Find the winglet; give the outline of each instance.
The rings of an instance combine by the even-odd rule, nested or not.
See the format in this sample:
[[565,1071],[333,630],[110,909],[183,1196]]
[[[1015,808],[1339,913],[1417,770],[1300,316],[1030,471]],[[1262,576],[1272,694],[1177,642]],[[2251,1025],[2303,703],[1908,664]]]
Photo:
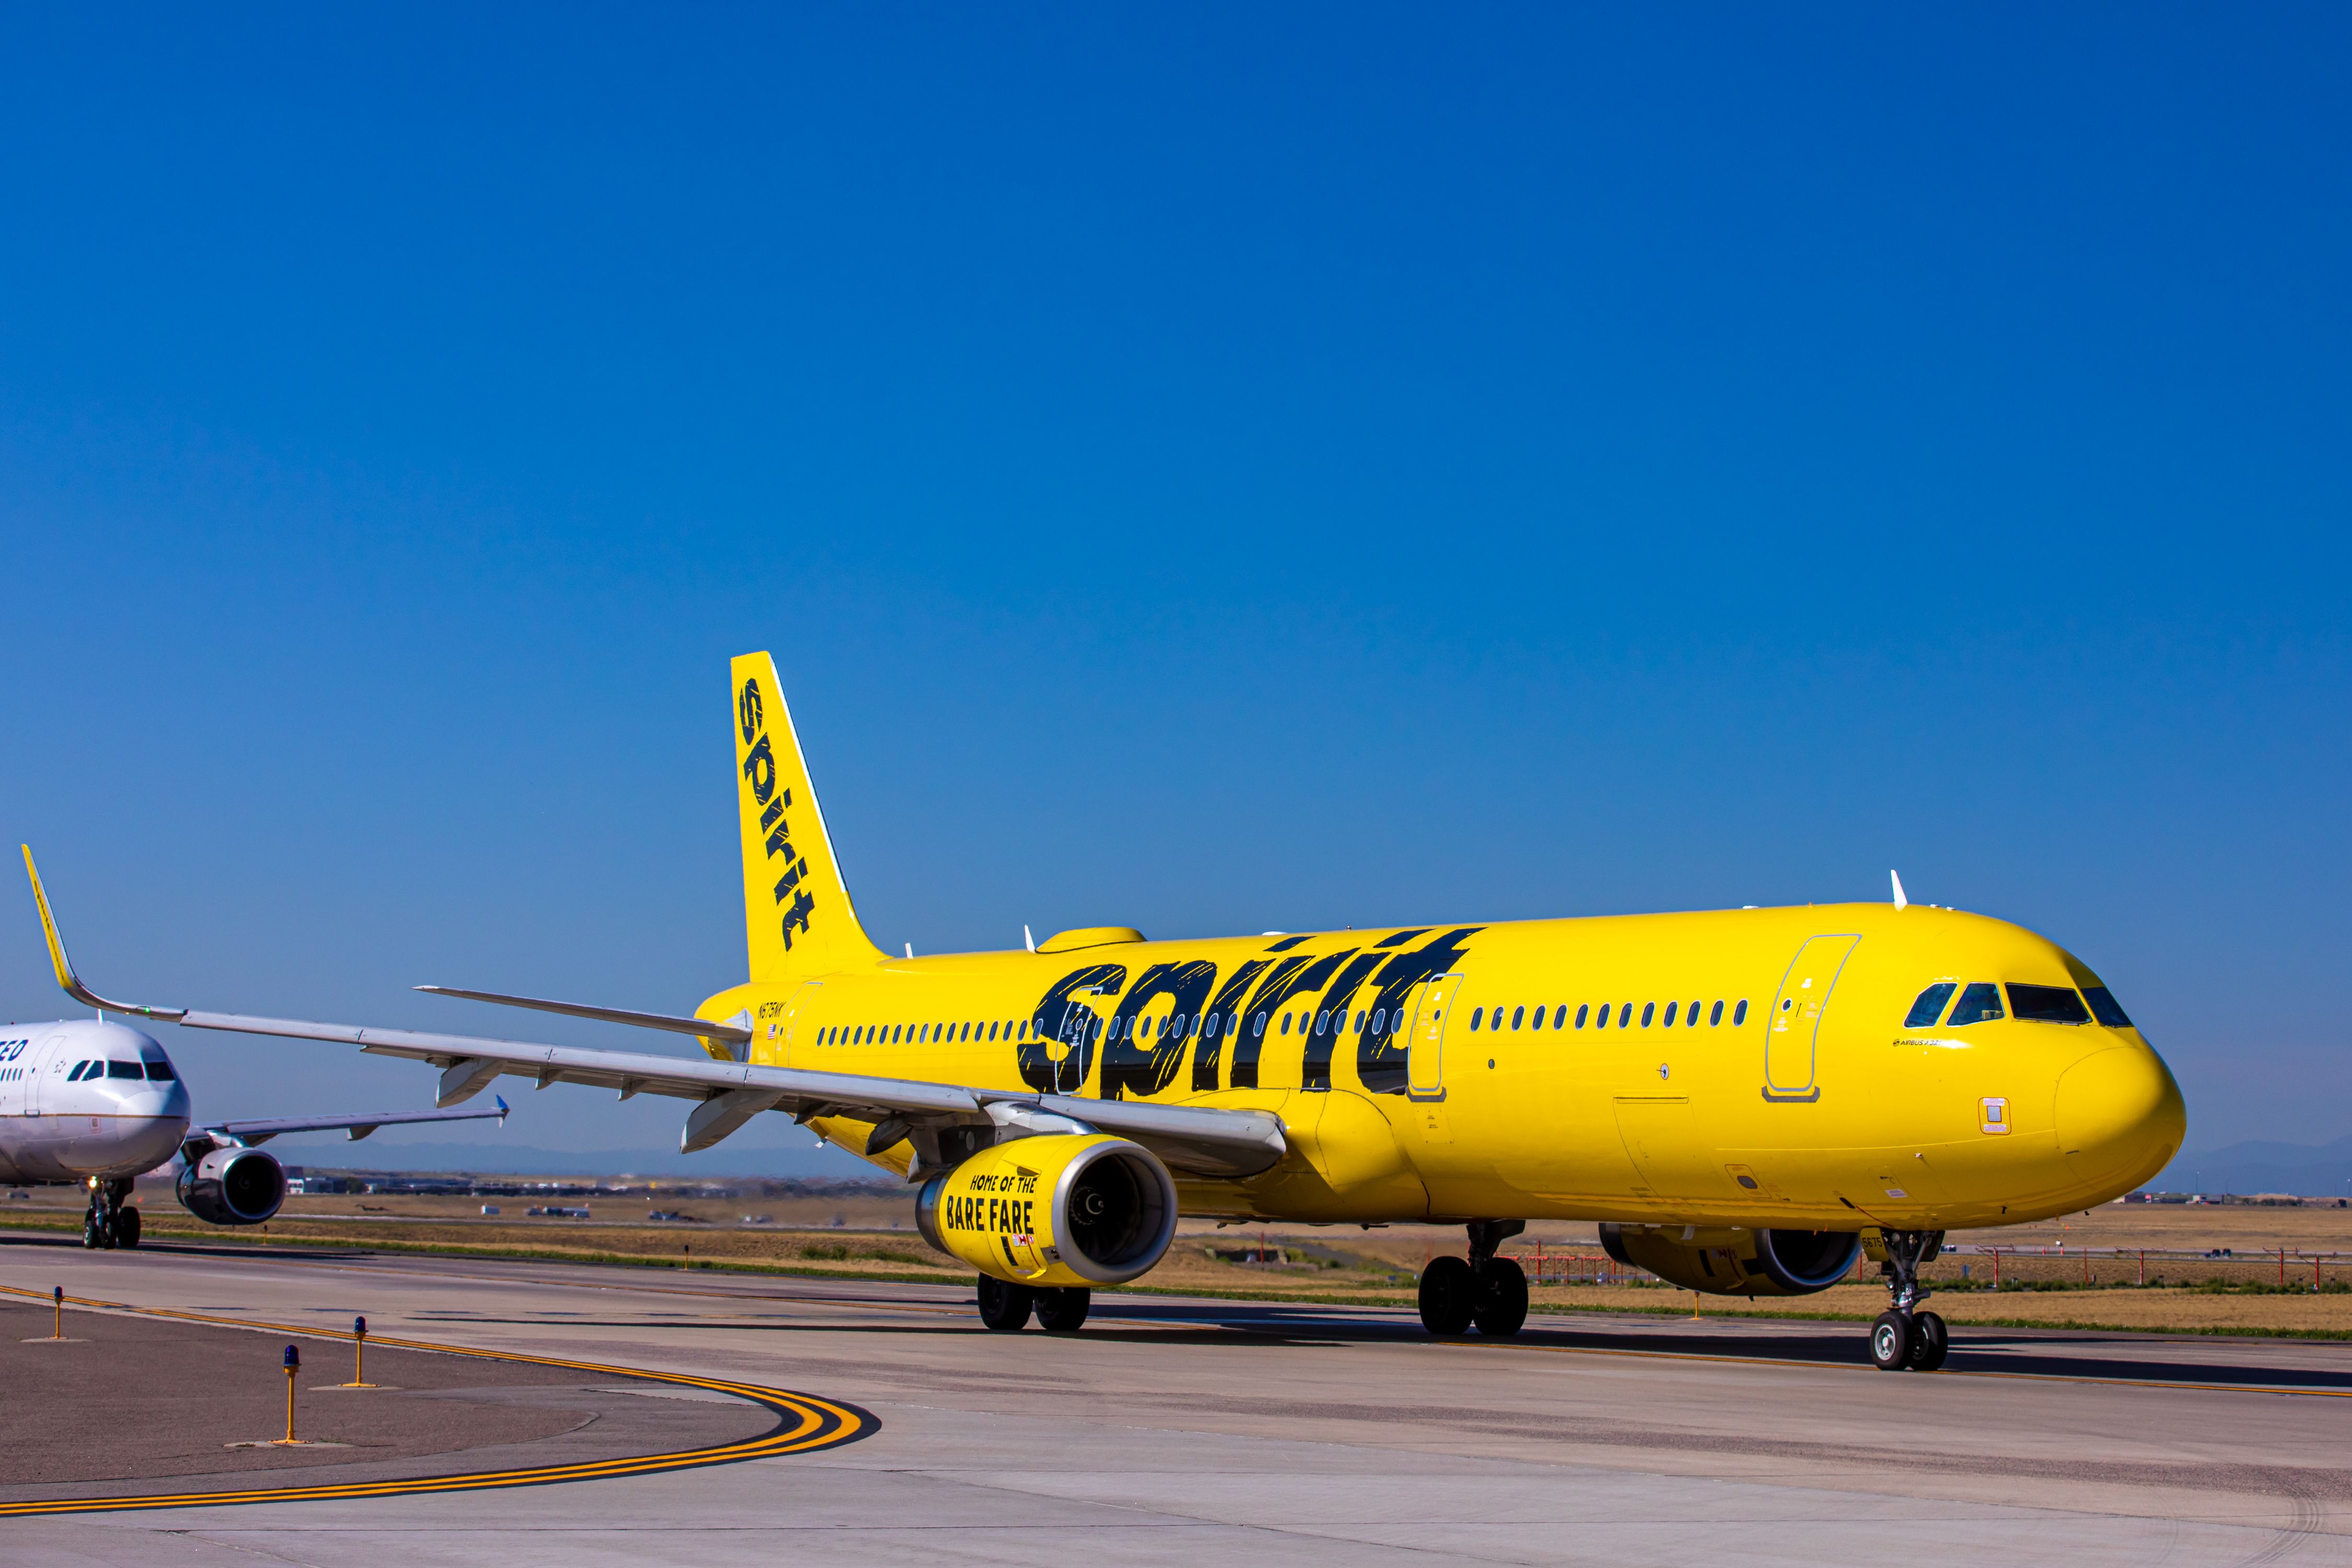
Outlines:
[[498,1107],[498,1119],[502,1123],[510,1111],[510,1108],[501,1096],[494,1096],[494,1100]]
[[173,1022],[185,1015],[185,1008],[160,1008],[110,1001],[96,994],[81,983],[71,967],[28,845],[21,848],[58,982],[67,993],[81,1002],[99,1010],[135,1015]]
[[1908,900],[1898,873],[1890,868],[1894,908],[1899,911],[1907,907]]

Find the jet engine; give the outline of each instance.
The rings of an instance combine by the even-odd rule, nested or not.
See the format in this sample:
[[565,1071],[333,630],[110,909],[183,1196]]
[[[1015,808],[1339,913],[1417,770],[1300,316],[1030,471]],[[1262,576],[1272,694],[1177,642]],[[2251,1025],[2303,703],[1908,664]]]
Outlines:
[[184,1165],[176,1184],[176,1197],[185,1208],[208,1223],[226,1226],[257,1225],[269,1220],[278,1212],[287,1193],[286,1178],[280,1163],[269,1153],[251,1148],[230,1146],[212,1150]]
[[1172,1238],[1177,1213],[1175,1186],[1162,1162],[1139,1144],[1110,1135],[1062,1133],[1018,1138],[984,1148],[921,1187],[918,1223],[929,1244],[1000,1280],[1030,1287],[1086,1289],[1123,1283],[1146,1272],[1163,1257]]
[[1852,1269],[1861,1247],[1861,1237],[1855,1232],[1641,1226],[1610,1223],[1599,1226],[1601,1247],[1617,1262],[1646,1269],[1672,1284],[1705,1293],[1752,1296],[1790,1296],[1814,1293],[1835,1284]]

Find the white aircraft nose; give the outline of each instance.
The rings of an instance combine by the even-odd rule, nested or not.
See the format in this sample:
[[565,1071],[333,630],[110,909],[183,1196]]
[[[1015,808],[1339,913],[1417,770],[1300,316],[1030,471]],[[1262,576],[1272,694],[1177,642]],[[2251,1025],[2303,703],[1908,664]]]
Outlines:
[[167,1162],[178,1150],[186,1133],[188,1120],[184,1114],[157,1114],[123,1121],[123,1131],[129,1135],[124,1141],[128,1146],[126,1158],[145,1160],[151,1168]]

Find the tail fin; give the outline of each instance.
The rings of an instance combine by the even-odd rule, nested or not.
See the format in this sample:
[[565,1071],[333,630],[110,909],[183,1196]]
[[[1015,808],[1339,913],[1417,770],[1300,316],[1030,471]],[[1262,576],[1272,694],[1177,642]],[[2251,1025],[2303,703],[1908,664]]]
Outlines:
[[846,890],[769,653],[739,656],[731,661],[737,726],[738,783],[750,979],[769,981],[880,962],[884,957],[861,929]]

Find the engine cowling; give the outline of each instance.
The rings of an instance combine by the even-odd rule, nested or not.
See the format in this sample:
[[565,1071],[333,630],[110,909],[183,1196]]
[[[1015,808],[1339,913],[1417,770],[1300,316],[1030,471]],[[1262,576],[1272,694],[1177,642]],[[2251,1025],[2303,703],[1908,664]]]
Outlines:
[[1001,1280],[1027,1286],[1089,1288],[1119,1284],[1139,1276],[1160,1262],[1173,1237],[1177,1208],[1174,1183],[1160,1160],[1139,1144],[1111,1135],[1063,1133],[1020,1138],[989,1146],[927,1183],[920,1191],[917,1220],[930,1245]]
[[1751,1296],[1790,1296],[1815,1293],[1837,1283],[1853,1266],[1862,1240],[1855,1232],[1758,1229],[1708,1230],[1682,1240],[1683,1227],[1604,1224],[1599,1226],[1602,1247],[1618,1262],[1649,1270],[1670,1283],[1705,1293]]
[[288,1188],[282,1167],[273,1155],[253,1148],[227,1147],[212,1150],[184,1168],[176,1183],[176,1197],[185,1208],[208,1223],[226,1226],[247,1226],[264,1223],[279,1212]]

